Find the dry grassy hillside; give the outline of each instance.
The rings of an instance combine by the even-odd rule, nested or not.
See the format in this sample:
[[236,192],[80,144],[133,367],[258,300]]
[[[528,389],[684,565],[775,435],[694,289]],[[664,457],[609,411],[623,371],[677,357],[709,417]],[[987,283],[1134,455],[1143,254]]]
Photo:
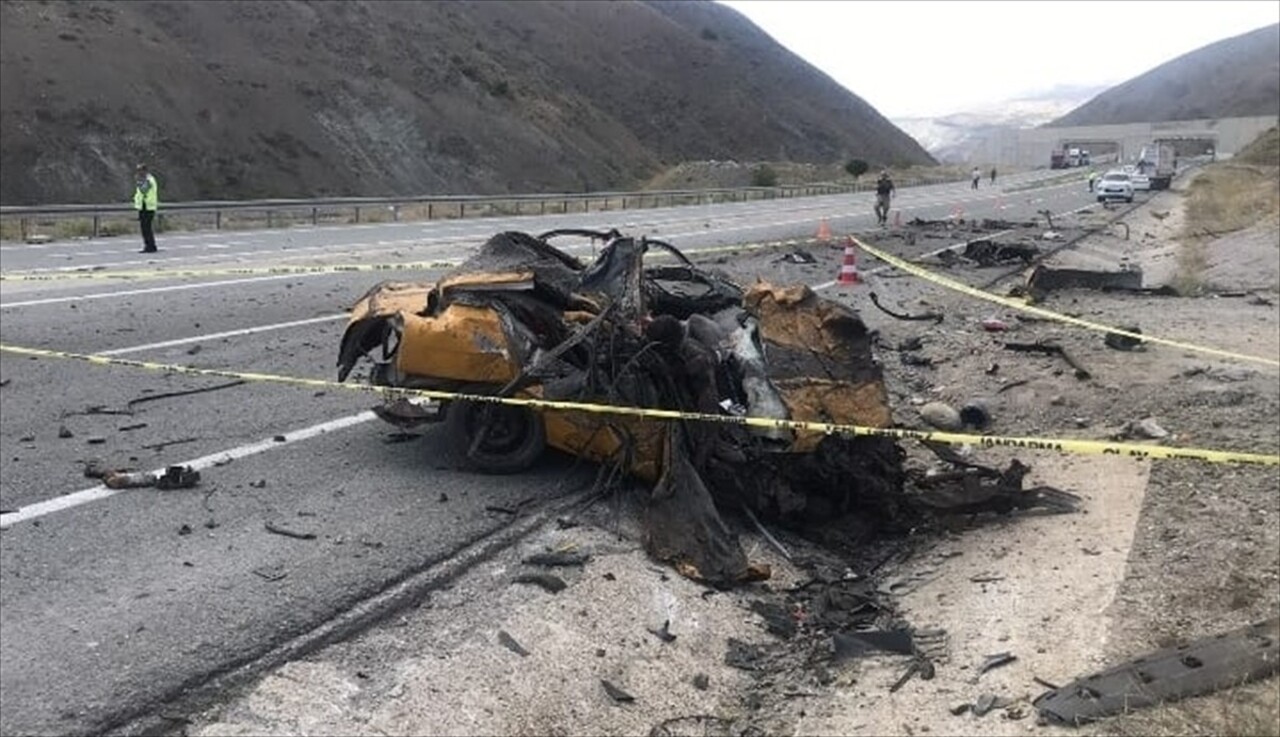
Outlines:
[[1209,45],[1179,57],[1125,83],[1112,88],[1051,123],[1046,127],[1132,123],[1137,122],[1273,115],[1280,114],[1280,25],[1273,25]]
[[879,163],[932,164],[926,152],[861,100],[783,48],[733,10],[708,2],[313,2],[266,0],[250,2],[6,2],[0,3],[0,126],[0,198],[5,204],[118,200],[129,193],[132,163],[151,160],[169,199],[562,191],[634,187],[667,166],[693,159],[773,160],[827,164],[855,156]]

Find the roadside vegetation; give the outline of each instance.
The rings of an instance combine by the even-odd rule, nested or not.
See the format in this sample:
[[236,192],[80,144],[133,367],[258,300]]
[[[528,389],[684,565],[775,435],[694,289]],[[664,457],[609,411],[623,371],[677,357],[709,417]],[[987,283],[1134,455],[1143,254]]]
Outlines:
[[1101,723],[1092,730],[1092,735],[1123,737],[1165,737],[1205,735],[1231,735],[1235,737],[1270,737],[1280,732],[1280,679],[1273,677],[1260,682],[1244,685],[1218,693],[1134,711]]
[[1191,294],[1199,292],[1203,286],[1202,275],[1207,265],[1206,244],[1213,239],[1267,222],[1275,223],[1280,214],[1280,128],[1272,128],[1228,161],[1208,165],[1190,182],[1185,195],[1185,216],[1178,259],[1178,270],[1175,285],[1180,293]]

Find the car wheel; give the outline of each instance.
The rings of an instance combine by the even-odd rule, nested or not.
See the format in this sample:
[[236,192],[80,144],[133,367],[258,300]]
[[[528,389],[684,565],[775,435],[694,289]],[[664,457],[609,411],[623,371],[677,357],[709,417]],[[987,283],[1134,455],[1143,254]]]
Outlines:
[[1128,197],[1127,196],[1126,201],[1128,203],[1132,203],[1134,199],[1134,197],[1132,195]]
[[1105,197],[1100,196],[1096,198],[1099,203],[1105,203]]
[[[543,417],[529,408],[488,402],[475,402],[456,400],[448,403],[442,428],[450,451],[467,469],[494,474],[511,474],[527,470],[541,457],[546,447],[546,432]],[[486,393],[483,388],[463,388],[463,393],[479,394]]]

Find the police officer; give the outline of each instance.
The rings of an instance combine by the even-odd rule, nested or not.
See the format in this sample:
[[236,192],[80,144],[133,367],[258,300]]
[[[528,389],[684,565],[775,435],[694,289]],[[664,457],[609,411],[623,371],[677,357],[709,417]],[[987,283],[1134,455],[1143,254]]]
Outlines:
[[155,177],[149,173],[148,168],[145,164],[139,164],[136,169],[134,199],[134,207],[138,212],[141,234],[145,245],[140,253],[154,253],[158,250],[156,245],[153,228],[153,222],[159,205],[158,186]]

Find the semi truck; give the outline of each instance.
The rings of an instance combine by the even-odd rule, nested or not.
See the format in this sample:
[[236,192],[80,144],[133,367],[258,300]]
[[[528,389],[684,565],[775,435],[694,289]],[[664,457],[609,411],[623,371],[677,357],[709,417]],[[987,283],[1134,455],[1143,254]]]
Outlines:
[[1176,173],[1177,155],[1173,145],[1165,142],[1156,141],[1142,147],[1136,166],[1139,173],[1147,175],[1150,181],[1150,190],[1161,190],[1169,188],[1173,177]]
[[1051,152],[1050,169],[1056,169],[1071,168],[1090,165],[1090,159],[1089,151],[1080,148],[1072,147]]

